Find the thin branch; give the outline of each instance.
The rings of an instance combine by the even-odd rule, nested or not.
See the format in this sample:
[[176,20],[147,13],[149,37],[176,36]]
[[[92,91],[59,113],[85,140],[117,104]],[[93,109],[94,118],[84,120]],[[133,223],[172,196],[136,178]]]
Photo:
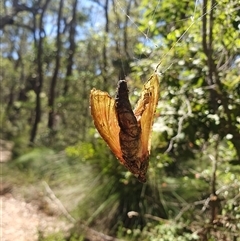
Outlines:
[[184,120],[188,118],[188,117],[192,115],[191,105],[188,99],[186,99],[187,113],[185,114],[179,119],[178,126],[177,134],[173,137],[171,139],[168,147],[166,151],[164,152],[169,152],[171,151],[175,140],[178,138],[182,131],[183,125]]
[[147,218],[151,219],[155,221],[167,223],[170,222],[169,220],[162,218],[149,214],[144,214],[144,217]]
[[76,222],[76,221],[69,213],[61,202],[56,196],[52,190],[47,183],[48,182],[43,181],[43,186],[44,184],[45,189],[50,197],[54,203],[56,203],[59,208],[63,214],[67,217],[68,220],[74,223]]

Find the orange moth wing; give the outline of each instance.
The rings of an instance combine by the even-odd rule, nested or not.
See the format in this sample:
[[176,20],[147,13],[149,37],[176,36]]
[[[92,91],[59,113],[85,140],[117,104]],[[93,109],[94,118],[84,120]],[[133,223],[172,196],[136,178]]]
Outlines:
[[122,154],[119,141],[119,135],[120,129],[119,127],[115,109],[115,100],[106,92],[101,91],[99,90],[93,89],[91,90],[90,99],[91,112],[94,122],[95,126],[101,136],[108,145],[114,154],[120,161],[121,163],[125,160],[122,160]]
[[142,132],[141,137],[141,156],[145,156],[150,154],[151,144],[151,135],[154,116],[158,102],[159,96],[159,81],[158,77],[156,73],[154,73],[144,85],[141,95],[134,110],[134,114],[140,123],[141,128]]

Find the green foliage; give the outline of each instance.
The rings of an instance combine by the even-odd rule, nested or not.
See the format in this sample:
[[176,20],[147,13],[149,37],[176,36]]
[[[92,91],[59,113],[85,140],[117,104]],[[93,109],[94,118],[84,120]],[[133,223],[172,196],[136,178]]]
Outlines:
[[152,226],[150,223],[142,232],[142,236],[141,236],[144,240],[155,241],[159,240],[160,241],[174,240],[181,241],[199,240],[199,236],[195,233],[193,233],[189,230],[188,229],[188,224],[184,224],[180,223],[179,224],[173,223],[169,222],[171,223],[167,223],[157,224],[156,226]]
[[67,239],[65,238],[63,233],[59,232],[59,233],[50,234],[46,237],[42,237],[40,236],[38,240],[41,241],[64,241]]
[[14,164],[20,169],[24,170],[29,169],[30,169],[37,171],[41,176],[42,174],[40,170],[43,168],[47,168],[47,165],[54,154],[54,151],[50,149],[45,148],[42,148],[38,149],[34,149],[27,153],[23,155],[16,159]]
[[71,157],[80,157],[84,160],[88,160],[88,159],[92,158],[95,152],[91,143],[86,143],[80,142],[82,143],[77,143],[76,145],[72,146],[68,146],[65,151],[66,151],[66,154]]

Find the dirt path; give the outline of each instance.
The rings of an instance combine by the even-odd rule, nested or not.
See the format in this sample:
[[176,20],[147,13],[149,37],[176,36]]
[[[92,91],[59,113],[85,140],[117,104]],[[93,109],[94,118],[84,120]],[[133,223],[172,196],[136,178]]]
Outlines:
[[44,213],[40,211],[36,205],[15,199],[11,194],[7,194],[0,197],[0,218],[0,241],[33,241],[38,240],[39,233],[46,235],[51,233],[55,233],[60,231],[67,232],[71,225],[65,223],[55,216],[48,216]]

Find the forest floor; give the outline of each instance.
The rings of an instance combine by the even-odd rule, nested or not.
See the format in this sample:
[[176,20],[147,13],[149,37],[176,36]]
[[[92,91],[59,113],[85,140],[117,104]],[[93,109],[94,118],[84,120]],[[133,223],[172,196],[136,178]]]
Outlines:
[[[46,213],[45,204],[42,198],[40,202],[39,199],[34,198],[26,200],[24,196],[18,186],[14,188],[14,184],[7,183],[2,176],[1,178],[0,189],[0,241],[37,241],[41,236],[43,237],[47,236],[51,234],[60,232],[64,235],[66,235],[68,231],[73,225],[62,220],[59,213],[49,210]],[[0,138],[0,154],[1,176],[5,171],[3,165],[11,160],[12,153],[13,143],[8,141],[2,140]],[[28,189],[30,193],[34,193],[36,191],[29,188]]]
[[39,236],[44,236],[52,234],[50,233],[63,232],[67,233],[71,225],[67,224],[63,221],[57,216],[49,216],[45,213],[39,209],[38,205],[33,203],[28,203],[25,201],[14,198],[12,194],[8,193],[0,196],[0,202],[1,208],[0,213],[1,217],[0,224],[0,241],[11,241],[15,240],[22,241],[35,241],[39,240]]
[[[11,160],[12,153],[11,150],[13,146],[11,143],[0,139],[0,217],[0,241],[35,241],[44,240],[44,237],[52,237],[52,240],[56,240],[58,233],[61,240],[65,237],[68,237],[76,221],[68,212],[62,203],[55,195],[46,182],[37,183],[27,182],[29,180],[23,180],[25,176],[21,176],[19,173],[4,165]],[[119,239],[114,238],[99,232],[84,225],[80,224],[78,227],[84,232],[84,236],[89,240],[96,241],[119,241]]]

